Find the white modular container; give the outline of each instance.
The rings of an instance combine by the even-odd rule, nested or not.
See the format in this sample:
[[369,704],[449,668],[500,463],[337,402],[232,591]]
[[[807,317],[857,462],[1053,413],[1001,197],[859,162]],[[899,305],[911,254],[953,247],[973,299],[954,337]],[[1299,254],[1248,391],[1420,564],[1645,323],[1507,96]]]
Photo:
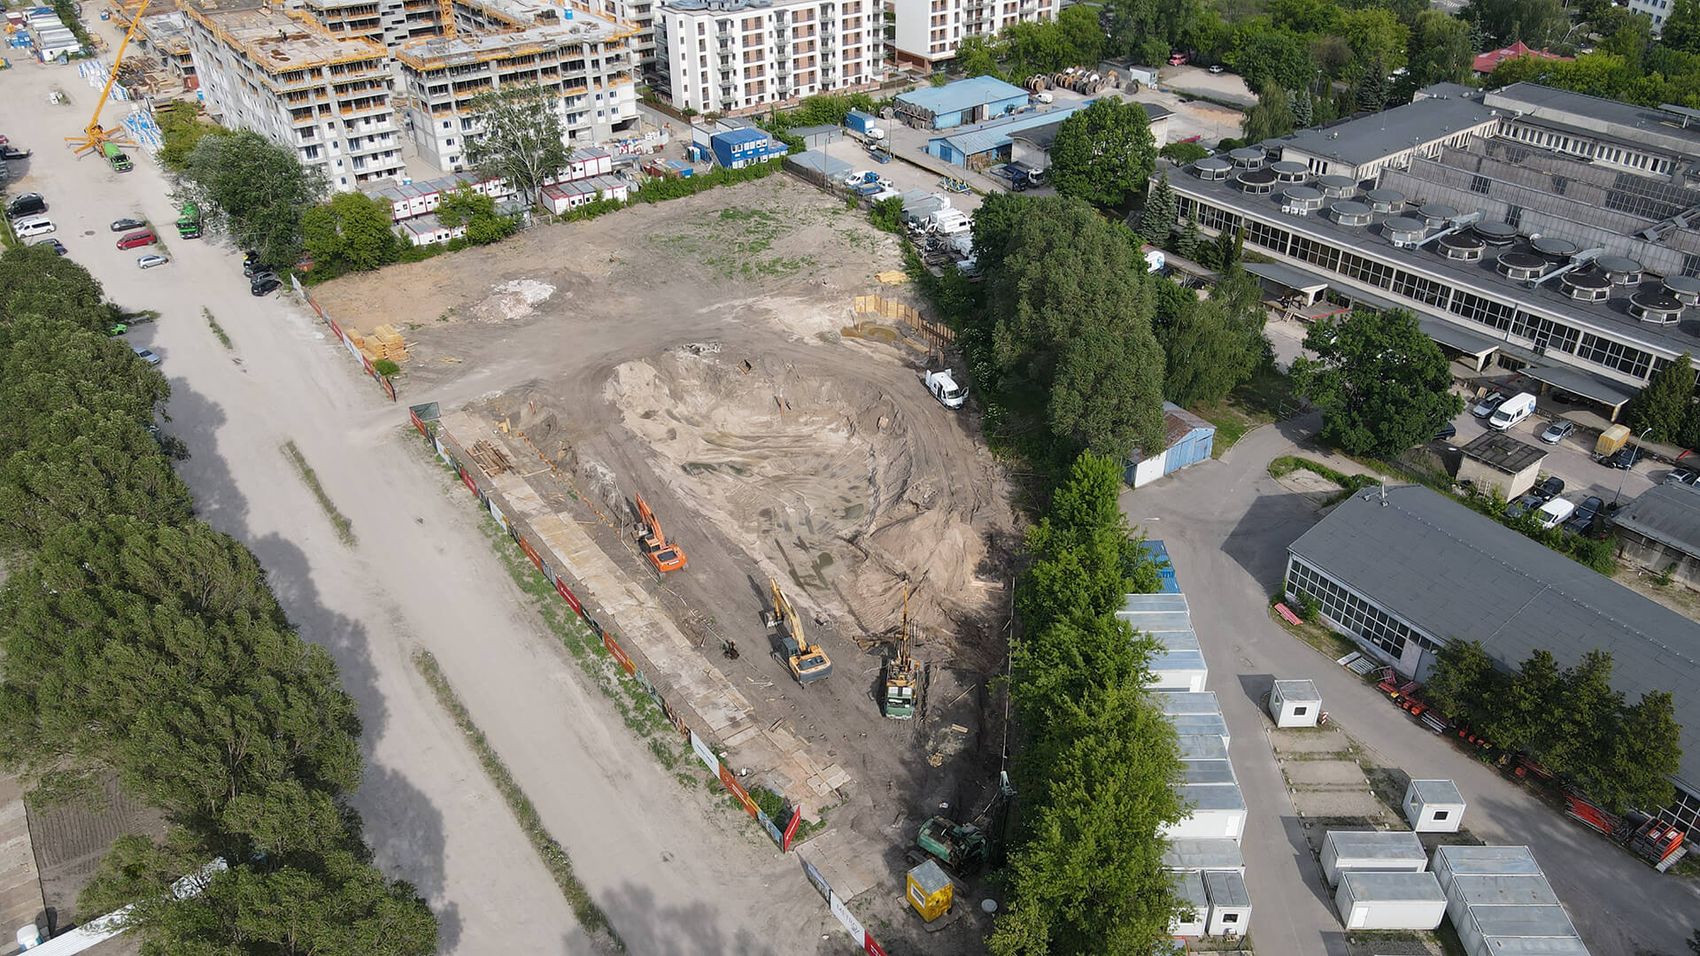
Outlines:
[[1240,846],[1235,840],[1220,838],[1176,839],[1169,841],[1163,855],[1163,865],[1165,869],[1180,871],[1231,871],[1244,875],[1245,865]]
[[1192,808],[1188,815],[1164,828],[1164,835],[1171,840],[1194,839],[1229,839],[1237,842],[1244,833],[1247,813],[1245,801],[1237,784],[1219,784],[1189,785],[1183,784],[1176,788],[1181,799]]
[[1469,911],[1477,907],[1500,906],[1555,905],[1560,902],[1544,875],[1481,875],[1477,876],[1455,876],[1445,889],[1448,915],[1456,926],[1463,926]]
[[1176,896],[1190,909],[1190,913],[1183,913],[1170,925],[1170,935],[1180,937],[1197,937],[1203,935],[1206,929],[1209,915],[1209,905],[1204,883],[1203,873],[1199,871],[1171,872],[1171,878]]
[[1408,831],[1349,831],[1331,830],[1326,834],[1321,856],[1322,868],[1329,886],[1337,886],[1343,871],[1397,872],[1421,872],[1427,868],[1427,856],[1416,833]]
[[1345,871],[1335,895],[1335,905],[1343,925],[1349,930],[1414,930],[1431,931],[1437,928],[1446,914],[1446,897],[1434,875],[1427,872],[1367,872]]
[[1322,698],[1313,681],[1307,680],[1276,680],[1268,699],[1268,710],[1278,727],[1316,727],[1322,710]]
[[1461,793],[1453,781],[1437,779],[1422,780],[1412,779],[1408,785],[1402,804],[1406,820],[1415,832],[1456,832],[1460,829],[1466,805]]
[[1448,889],[1454,876],[1477,875],[1543,875],[1528,846],[1484,846],[1442,845],[1434,851],[1431,869],[1444,889]]
[[1243,877],[1239,873],[1215,871],[1202,874],[1210,907],[1206,930],[1207,936],[1242,936],[1248,934],[1252,906]]

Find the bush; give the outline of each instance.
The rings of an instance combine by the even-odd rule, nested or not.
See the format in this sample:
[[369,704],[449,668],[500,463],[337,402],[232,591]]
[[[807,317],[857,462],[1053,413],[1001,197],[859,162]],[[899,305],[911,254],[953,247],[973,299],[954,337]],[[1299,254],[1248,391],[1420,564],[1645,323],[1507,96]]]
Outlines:
[[373,364],[374,369],[381,375],[388,377],[392,377],[400,373],[400,366],[394,361],[390,359],[384,358],[376,360]]

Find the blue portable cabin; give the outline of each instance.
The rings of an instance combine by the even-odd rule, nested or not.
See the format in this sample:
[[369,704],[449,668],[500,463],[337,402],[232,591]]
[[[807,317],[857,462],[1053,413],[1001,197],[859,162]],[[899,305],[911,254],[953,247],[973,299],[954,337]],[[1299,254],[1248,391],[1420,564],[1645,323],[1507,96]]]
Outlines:
[[783,156],[788,151],[785,145],[775,140],[765,131],[754,128],[743,128],[717,133],[710,137],[710,148],[716,163],[722,167],[736,169],[777,156]]
[[1029,97],[1025,90],[993,77],[980,76],[949,83],[940,87],[925,87],[895,97],[894,111],[906,124],[923,129],[943,130],[986,121],[1029,105]]
[[1187,467],[1209,459],[1212,455],[1215,427],[1207,421],[1168,402],[1163,404],[1165,427],[1165,448],[1159,453],[1150,455],[1138,449],[1124,461],[1124,481],[1137,488]]
[[843,125],[858,134],[866,135],[872,129],[877,127],[877,119],[871,114],[858,110],[849,110]]

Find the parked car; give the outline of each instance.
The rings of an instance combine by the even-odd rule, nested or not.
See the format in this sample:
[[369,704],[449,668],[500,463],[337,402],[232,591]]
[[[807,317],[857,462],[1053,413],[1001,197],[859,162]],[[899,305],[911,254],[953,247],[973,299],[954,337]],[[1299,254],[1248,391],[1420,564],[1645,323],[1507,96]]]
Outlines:
[[1548,476],[1533,489],[1533,493],[1539,494],[1545,499],[1549,500],[1556,497],[1565,490],[1565,481],[1557,476]]
[[117,248],[121,250],[128,250],[157,243],[157,237],[150,228],[126,234],[119,239],[116,244]]
[[145,221],[133,218],[121,218],[114,221],[110,224],[110,231],[117,233],[146,228],[147,224]]
[[1491,415],[1487,423],[1490,428],[1501,431],[1508,430],[1532,415],[1536,407],[1536,396],[1527,392],[1523,392],[1501,402]]
[[1472,415],[1477,418],[1489,418],[1508,397],[1502,393],[1496,392],[1490,392],[1474,404],[1470,410]]
[[1575,503],[1561,498],[1556,498],[1543,504],[1536,510],[1535,519],[1542,528],[1550,529],[1565,521],[1574,512],[1577,507]]
[[6,146],[0,146],[0,160],[22,160],[30,157],[33,151],[25,149],[21,150],[8,145]]
[[168,257],[156,254],[149,254],[138,257],[137,262],[138,268],[145,270],[166,264],[170,261]]
[[1680,485],[1692,487],[1700,486],[1700,471],[1683,468],[1679,468],[1673,471],[1666,476],[1663,483],[1669,485]]
[[38,193],[24,193],[13,198],[6,207],[6,216],[10,219],[16,219],[26,216],[38,215],[47,211],[48,207],[43,196]]
[[1454,423],[1447,421],[1436,433],[1433,440],[1440,441],[1450,440],[1457,436],[1457,430]]
[[29,238],[51,233],[56,230],[56,225],[52,220],[43,215],[34,215],[15,220],[13,224],[13,231],[18,238]]
[[1601,459],[1601,463],[1611,468],[1625,470],[1630,469],[1640,456],[1638,446],[1632,445],[1627,445],[1613,453]]
[[282,284],[278,277],[271,273],[262,273],[253,277],[250,289],[252,295],[258,297],[266,295],[279,288]]
[[1219,75],[1225,72],[1225,67],[1220,64],[1213,64],[1208,68],[1208,72],[1213,75]]
[[1579,535],[1588,533],[1603,510],[1604,503],[1602,498],[1598,496],[1588,496],[1573,511],[1563,525],[1565,530]]
[[57,238],[50,238],[35,242],[30,245],[40,245],[52,247],[57,254],[62,256],[68,253],[67,248]]
[[1505,518],[1516,518],[1526,513],[1534,512],[1542,506],[1547,503],[1548,499],[1535,492],[1531,492],[1508,504],[1504,512]]
[[1539,436],[1541,441],[1550,444],[1557,444],[1574,433],[1576,426],[1574,422],[1566,419],[1553,419]]
[[162,362],[162,358],[156,353],[146,348],[134,346],[132,348],[137,356],[151,366],[159,366]]

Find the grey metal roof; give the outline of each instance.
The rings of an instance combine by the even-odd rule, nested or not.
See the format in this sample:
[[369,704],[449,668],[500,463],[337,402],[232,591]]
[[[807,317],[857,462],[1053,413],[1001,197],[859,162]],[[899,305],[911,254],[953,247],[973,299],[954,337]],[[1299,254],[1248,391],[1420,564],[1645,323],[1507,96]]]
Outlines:
[[1374,490],[1349,497],[1290,546],[1289,551],[1436,640],[1478,640],[1496,660],[1513,667],[1540,648],[1552,653],[1561,667],[1572,666],[1589,650],[1610,651],[1615,663],[1611,684],[1632,702],[1651,689],[1672,692],[1684,750],[1676,781],[1693,792],[1700,786],[1700,625],[1423,486],[1387,488],[1384,505]]
[[1351,899],[1358,901],[1404,901],[1445,902],[1447,897],[1433,873],[1425,872],[1372,872],[1347,870],[1340,877]]
[[923,87],[897,96],[895,102],[899,108],[906,107],[934,114],[947,114],[1013,99],[1027,100],[1027,91],[994,77],[980,76],[949,83],[940,87]]
[[1448,897],[1466,906],[1501,905],[1552,905],[1560,902],[1544,875],[1454,875],[1446,890]]
[[1495,846],[1443,845],[1434,849],[1433,870],[1445,869],[1455,877],[1467,875],[1541,875],[1541,869],[1528,846]]
[[1464,456],[1499,471],[1509,474],[1519,473],[1531,465],[1538,465],[1548,455],[1545,451],[1525,443],[1506,433],[1488,430],[1460,448]]
[[1543,938],[1490,936],[1484,938],[1485,953],[1495,956],[1589,956],[1589,951],[1579,937]]
[[1212,869],[1237,870],[1244,867],[1243,854],[1238,843],[1231,839],[1221,838],[1205,839],[1181,839],[1169,841],[1163,855],[1163,864],[1166,868],[1208,870]]
[[1337,860],[1408,861],[1421,860],[1426,863],[1427,855],[1418,836],[1411,831],[1355,831],[1329,830],[1325,837],[1325,847],[1332,844]]
[[1200,919],[1206,911],[1208,903],[1202,872],[1194,870],[1184,870],[1171,873],[1170,879],[1177,897],[1192,908]]
[[1506,905],[1472,907],[1467,920],[1474,923],[1481,936],[1539,937],[1577,937],[1574,926],[1561,905]]
[[1681,127],[1672,123],[1683,118],[1667,110],[1640,106],[1520,81],[1487,93],[1483,104],[1506,113],[1515,111],[1539,123],[1556,122],[1605,138],[1642,148],[1653,147],[1692,157],[1700,156],[1700,126]]
[[1237,782],[1231,763],[1226,759],[1200,759],[1182,761],[1182,779],[1185,784],[1196,785],[1223,784],[1233,784]]
[[1224,738],[1229,736],[1225,722],[1220,715],[1210,714],[1208,715],[1188,715],[1174,716],[1169,719],[1175,728],[1177,735],[1212,735]]
[[1274,681],[1274,689],[1285,701],[1320,701],[1322,698],[1313,681],[1306,679],[1289,679]]
[[1242,265],[1246,272],[1296,291],[1313,292],[1324,290],[1329,287],[1330,281],[1325,277],[1311,271],[1280,263],[1247,262]]
[[1176,792],[1182,800],[1196,811],[1242,811],[1247,808],[1238,784],[1184,784],[1175,788]]
[[1330,126],[1304,130],[1280,140],[1281,145],[1356,167],[1373,162],[1418,144],[1436,141],[1496,119],[1496,113],[1481,103],[1470,99],[1428,98]]
[[1227,759],[1227,748],[1221,737],[1216,735],[1185,734],[1177,736],[1181,760]]
[[1159,691],[1153,693],[1153,698],[1167,716],[1221,715],[1221,709],[1216,694],[1209,691],[1195,692]]
[[1612,519],[1616,525],[1690,555],[1700,555],[1700,492],[1686,486],[1658,485],[1629,502]]
[[1009,146],[1013,136],[1020,132],[1063,120],[1089,105],[1089,101],[1077,105],[1062,107],[1044,112],[1016,114],[977,124],[950,128],[928,142],[944,140],[966,156],[973,156]]
[[[1009,138],[1029,143],[1040,150],[1049,151],[1063,122],[1060,119],[1056,122],[1030,127],[1011,134]],[[1140,102],[1137,104],[1145,110],[1149,122],[1155,123],[1172,115],[1172,111],[1158,104]]]
[[1588,373],[1584,371],[1560,365],[1532,365],[1524,369],[1525,374],[1565,391],[1571,392],[1611,406],[1621,406],[1633,398],[1635,391],[1630,387]]
[[1243,877],[1239,873],[1230,871],[1215,871],[1204,873],[1204,881],[1209,901],[1213,907],[1249,907],[1251,903]]
[[1463,805],[1465,801],[1459,789],[1452,780],[1440,779],[1415,779],[1409,782],[1416,797],[1425,804],[1450,804]]

